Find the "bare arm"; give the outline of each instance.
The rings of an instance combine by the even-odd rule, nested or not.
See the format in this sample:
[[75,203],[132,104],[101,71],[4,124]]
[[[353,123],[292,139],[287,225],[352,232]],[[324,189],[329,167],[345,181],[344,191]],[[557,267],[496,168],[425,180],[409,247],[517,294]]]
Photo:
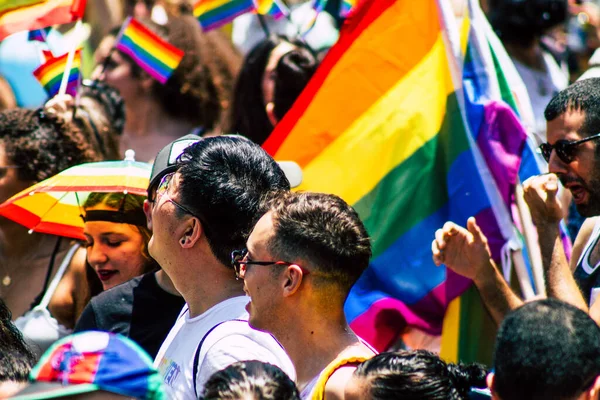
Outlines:
[[496,323],[499,324],[507,313],[524,303],[513,292],[503,278],[493,260],[487,243],[487,239],[472,216],[467,222],[467,229],[448,221],[443,227],[436,232],[436,238],[432,244],[433,259],[437,266],[444,264],[455,272],[468,278],[472,279],[479,291],[485,305]]
[[[531,211],[532,219],[537,227],[538,235],[544,270],[548,296],[554,297],[588,311],[588,307],[576,283],[565,254],[560,234],[559,223],[563,216],[562,206],[556,197],[558,186],[558,178],[553,174],[545,174],[528,179],[524,184],[524,197]],[[573,262],[577,262],[576,258]]]

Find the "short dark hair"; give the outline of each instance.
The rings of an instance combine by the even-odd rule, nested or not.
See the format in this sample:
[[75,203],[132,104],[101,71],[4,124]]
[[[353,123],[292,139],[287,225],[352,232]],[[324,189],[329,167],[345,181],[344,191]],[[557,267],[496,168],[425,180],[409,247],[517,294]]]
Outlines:
[[550,122],[561,115],[569,111],[582,111],[585,115],[585,119],[580,131],[582,135],[589,136],[600,132],[600,78],[591,78],[578,81],[569,86],[561,91],[553,97],[547,106],[544,113],[546,120]]
[[495,371],[494,389],[501,398],[514,400],[569,399],[584,392],[592,385],[600,373],[600,329],[592,319],[583,311],[571,305],[555,299],[546,299],[528,303],[509,314],[502,323],[498,332],[494,353],[493,367]]
[[273,191],[288,191],[290,187],[289,182],[280,167],[260,146],[241,136],[219,136],[205,138],[187,147],[179,157],[177,163],[180,176],[179,192],[183,203],[197,215],[202,216],[206,237],[213,253],[222,264],[229,266],[231,252],[236,249],[243,248],[252,228],[265,211],[263,198]]
[[32,110],[19,108],[0,112],[0,141],[5,145],[6,155],[10,163],[18,167],[18,176],[20,180],[39,182],[57,174],[66,168],[86,162],[98,161],[103,158],[86,140],[85,135],[72,124],[65,122],[62,118],[46,112],[42,109]]
[[312,267],[331,276],[334,282],[346,291],[355,283],[366,268],[372,255],[370,241],[366,230],[356,211],[337,195],[307,192],[301,193],[288,192],[279,194],[271,203],[274,232],[269,245],[271,253],[280,259],[291,262],[298,260],[310,263]]
[[4,302],[0,297],[0,382],[6,382],[10,381],[19,382],[26,382],[30,371],[35,363],[35,357],[25,342],[21,333],[11,321],[12,314]]
[[277,366],[259,361],[254,360],[250,361],[240,361],[232,364],[226,368],[214,373],[207,381],[200,399],[205,400],[236,400],[241,399],[250,400],[300,400],[300,395],[294,382]]
[[253,360],[237,362],[213,374],[206,383],[200,399],[205,400],[236,400],[240,399],[267,400],[300,400],[299,393],[294,382],[277,366],[259,361]]
[[414,400],[420,399],[441,400],[460,400],[468,398],[468,393],[471,387],[485,388],[487,371],[484,366],[477,364],[459,364],[447,363],[434,353],[423,350],[382,353],[359,365],[353,375],[361,379],[365,385],[370,399],[377,400],[399,399]]

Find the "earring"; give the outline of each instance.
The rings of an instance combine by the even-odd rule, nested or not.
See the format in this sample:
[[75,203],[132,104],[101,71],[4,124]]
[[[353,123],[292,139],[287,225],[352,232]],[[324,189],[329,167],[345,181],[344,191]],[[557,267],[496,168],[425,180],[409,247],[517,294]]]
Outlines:
[[184,239],[186,238],[184,238],[180,240],[181,245],[185,245],[186,240]]

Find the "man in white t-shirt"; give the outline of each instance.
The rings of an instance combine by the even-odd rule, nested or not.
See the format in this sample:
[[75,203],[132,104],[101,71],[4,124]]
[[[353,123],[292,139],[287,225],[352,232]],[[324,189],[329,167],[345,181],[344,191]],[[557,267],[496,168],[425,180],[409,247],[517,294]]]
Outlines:
[[171,392],[171,398],[180,400],[197,399],[202,392],[204,384],[213,373],[237,361],[246,360],[258,360],[277,365],[295,380],[294,367],[280,344],[269,334],[253,330],[247,323],[248,315],[245,309],[248,299],[244,294],[241,280],[236,280],[230,261],[231,251],[243,245],[253,225],[261,216],[261,199],[272,190],[289,190],[289,181],[276,162],[257,145],[240,136],[221,136],[205,138],[186,146],[169,145],[158,154],[156,162],[167,166],[159,173],[153,172],[149,192],[149,203],[146,209],[153,235],[149,243],[149,251],[187,302],[181,314],[156,355],[155,364]]

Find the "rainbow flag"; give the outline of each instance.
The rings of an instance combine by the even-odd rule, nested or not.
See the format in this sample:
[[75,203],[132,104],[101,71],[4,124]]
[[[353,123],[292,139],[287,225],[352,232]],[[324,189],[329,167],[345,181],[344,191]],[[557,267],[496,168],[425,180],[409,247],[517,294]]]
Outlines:
[[116,44],[116,49],[129,56],[150,75],[160,83],[165,84],[184,56],[184,52],[159,37],[135,19],[129,18],[124,24],[119,39]]
[[269,15],[275,19],[278,19],[282,17],[288,16],[290,13],[289,9],[282,3],[278,0],[256,0],[256,13],[263,15]]
[[[476,0],[469,0],[466,6],[461,34],[463,59],[463,81],[467,119],[476,142],[495,180],[504,203],[509,207],[514,207],[514,187],[517,182],[547,171],[547,165],[536,152],[533,138],[528,136],[524,123],[530,119],[530,105],[524,84],[490,25]],[[446,360],[470,362],[474,361],[490,363],[495,335],[495,324],[489,319],[476,290],[470,290],[452,302],[445,317],[442,339],[442,355]],[[560,229],[566,254],[570,256],[571,246],[564,224]],[[538,292],[528,261],[529,284]],[[505,278],[510,280],[510,270],[504,269]]]
[[352,9],[354,8],[356,4],[356,0],[342,0],[340,10],[340,16],[345,17],[347,17]]
[[0,5],[0,40],[13,33],[26,30],[29,31],[44,28],[52,25],[69,23],[82,18],[85,8],[86,0],[3,0]]
[[[299,189],[332,193],[341,196],[358,211],[372,239],[373,255],[370,265],[353,288],[345,305],[346,316],[354,331],[380,350],[387,349],[408,326],[438,337],[441,333],[445,311],[449,303],[472,285],[470,281],[432,263],[431,244],[436,230],[449,219],[463,225],[470,216],[475,216],[489,240],[495,256],[514,234],[512,220],[480,151],[470,132],[464,109],[464,99],[458,61],[447,44],[448,36],[444,22],[448,4],[442,0],[368,0],[360,3],[343,29],[338,43],[331,49],[310,83],[264,145],[265,149],[277,159],[293,159],[303,168],[304,180]],[[404,46],[397,46],[398,38],[404,38]]]
[[[68,52],[63,55],[58,57],[52,58],[36,69],[33,73],[36,78],[44,88],[49,97],[51,98],[58,94],[63,77],[67,64]],[[77,50],[74,56],[73,63],[69,75],[67,89],[66,93],[75,96],[81,77],[81,50]]]
[[51,27],[47,27],[47,28],[31,30],[28,34],[28,41],[33,41],[46,42],[46,39],[49,34]]
[[238,16],[255,10],[255,5],[253,0],[199,0],[194,4],[193,14],[198,19],[203,30],[208,31],[219,27],[230,22]]

